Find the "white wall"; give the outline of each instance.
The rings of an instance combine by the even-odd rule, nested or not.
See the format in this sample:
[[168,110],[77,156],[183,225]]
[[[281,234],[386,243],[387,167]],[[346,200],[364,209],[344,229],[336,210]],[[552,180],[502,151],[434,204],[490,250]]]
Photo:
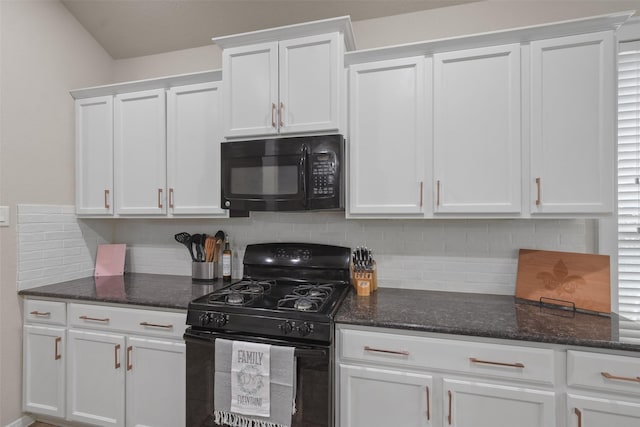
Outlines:
[[21,333],[22,313],[20,300],[16,292],[16,218],[17,203],[70,205],[74,203],[74,109],[70,89],[107,83],[113,79],[113,60],[58,1],[3,1],[0,6],[0,205],[9,205],[11,212],[11,227],[0,229],[1,268],[0,273],[0,410],[0,425],[4,426],[21,417]]

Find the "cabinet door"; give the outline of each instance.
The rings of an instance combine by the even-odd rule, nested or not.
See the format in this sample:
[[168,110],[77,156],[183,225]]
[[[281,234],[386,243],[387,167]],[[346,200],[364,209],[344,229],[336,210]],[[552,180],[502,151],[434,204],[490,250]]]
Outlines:
[[579,396],[570,394],[567,396],[568,412],[568,418],[567,425],[570,427],[600,427],[605,426],[614,427],[636,427],[640,425],[640,405],[637,401],[633,403],[611,398],[594,398]]
[[425,129],[429,117],[425,108],[425,57],[413,57],[351,66],[349,71],[350,91],[349,95],[350,121],[349,162],[350,166],[349,187],[349,212],[354,215],[363,214],[423,214],[423,192],[426,138]]
[[446,425],[462,427],[552,427],[556,425],[555,399],[555,393],[518,387],[445,379],[443,383],[443,408]]
[[224,119],[224,137],[232,137],[271,135],[277,133],[278,83],[278,42],[270,42],[261,44],[234,48],[228,48],[223,51]]
[[167,92],[167,170],[169,212],[175,215],[185,214],[194,215],[225,215],[226,211],[220,209],[220,144],[222,140],[221,123],[222,125],[221,110],[220,81],[172,88]]
[[423,427],[439,424],[431,424],[434,416],[432,409],[432,378],[428,375],[376,368],[355,366],[340,364],[339,368],[340,372],[339,420],[342,427],[400,426]]
[[132,427],[152,426],[157,427],[184,427],[186,416],[186,393],[185,346],[184,342],[130,337],[127,342],[126,414],[127,426]]
[[26,325],[24,329],[23,352],[23,410],[27,412],[64,418],[65,413],[65,363],[66,359],[65,348],[65,329]]
[[76,211],[78,215],[109,215],[113,213],[113,98],[108,96],[77,100],[75,104],[76,163]]
[[611,31],[531,42],[531,175],[530,180],[532,213],[612,213],[614,191],[613,180],[614,173],[615,125],[615,71],[616,67],[614,37]]
[[435,213],[518,213],[521,209],[521,193],[520,59],[520,44],[465,50],[434,55],[434,157]]
[[160,89],[119,95],[115,97],[114,137],[116,194],[116,212],[121,215],[136,214],[154,215],[166,213],[165,197],[166,179],[165,99],[165,89]]
[[333,130],[338,130],[339,98],[339,71],[342,67],[339,55],[339,33],[333,33],[284,41],[279,42],[279,128],[281,133],[288,133]]
[[125,402],[125,371],[124,356],[125,341],[124,336],[102,333],[68,329],[68,357],[67,416],[69,420],[81,422],[99,426],[124,426],[125,418],[124,406]]

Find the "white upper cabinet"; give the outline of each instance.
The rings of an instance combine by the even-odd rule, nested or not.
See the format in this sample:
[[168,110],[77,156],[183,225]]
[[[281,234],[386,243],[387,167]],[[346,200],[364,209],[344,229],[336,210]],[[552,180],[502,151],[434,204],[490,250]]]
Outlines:
[[356,64],[349,67],[349,124],[350,130],[349,153],[349,215],[400,215],[424,216],[424,172],[427,141],[425,129],[429,124],[429,115],[426,109],[426,102],[425,77],[425,61],[430,65],[431,60],[423,57],[411,57],[377,62]]
[[171,88],[167,93],[167,176],[169,213],[175,215],[212,215],[226,216],[226,211],[220,208],[220,145],[222,140],[221,125],[221,109],[220,82],[211,82]]
[[78,215],[108,215],[113,213],[113,108],[112,95],[75,100],[76,167],[76,211]]
[[342,121],[340,116],[344,85],[342,79],[344,51],[354,49],[353,36],[349,17],[341,17],[213,39],[223,50],[222,56],[223,72],[224,137],[231,138],[308,133],[318,133],[339,132]]
[[225,77],[224,107],[224,133],[226,137],[258,135],[269,135],[278,133],[277,121],[278,83],[278,42],[273,42],[223,50],[223,73]]
[[133,214],[158,215],[166,213],[166,149],[165,126],[165,89],[152,90],[116,95],[115,100],[114,132],[116,213],[123,215]]
[[439,213],[519,213],[521,209],[521,193],[520,56],[520,44],[505,45],[435,54],[433,58],[434,64],[434,181],[434,212]]
[[611,213],[613,208],[614,184],[615,114],[615,71],[616,67],[614,35],[612,31],[594,33],[542,40],[531,43],[531,174],[529,184],[531,189],[530,208],[532,214],[598,214]]

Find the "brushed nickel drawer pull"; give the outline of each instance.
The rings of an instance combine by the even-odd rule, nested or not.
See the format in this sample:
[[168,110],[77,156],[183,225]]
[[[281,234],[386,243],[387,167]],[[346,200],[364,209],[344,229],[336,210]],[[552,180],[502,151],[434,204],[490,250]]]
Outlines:
[[452,423],[452,394],[450,390],[448,390],[448,425],[451,425]]
[[121,345],[120,344],[116,344],[114,348],[114,355],[115,365],[115,369],[119,369],[121,365],[120,363],[119,356],[119,351],[121,347]]
[[169,208],[173,209],[174,207],[173,196],[174,190],[173,188],[169,188]]
[[577,427],[582,427],[582,416],[581,412],[578,408],[574,408],[574,412],[577,417]]
[[392,350],[380,349],[372,348],[368,346],[364,346],[364,350],[370,352],[378,352],[383,353],[400,355],[409,356],[410,353],[407,351],[396,351]]
[[61,342],[62,338],[61,337],[57,337],[55,338],[54,347],[54,360],[58,360],[62,358],[61,357],[59,346]]
[[108,201],[110,190],[106,189],[104,191],[104,205],[105,209],[109,209],[110,207]]
[[280,102],[279,105],[279,109],[278,113],[279,119],[279,126],[280,128],[284,127],[283,117],[283,113],[284,107],[283,102]]
[[133,367],[132,364],[132,346],[128,346],[130,347],[127,347],[127,370],[130,371],[131,371]]
[[150,323],[145,321],[140,323],[141,326],[154,327],[161,328],[172,329],[174,325],[170,324],[165,325]]
[[537,190],[537,197],[536,202],[535,202],[537,206],[541,205],[541,178],[539,177],[537,177],[535,181],[536,182]]
[[437,180],[437,189],[436,206],[440,206],[440,180]]
[[607,372],[601,372],[601,374],[604,378],[612,380],[618,380],[625,381],[636,382],[640,383],[640,377],[628,377],[616,376],[611,374]]
[[419,188],[420,194],[419,192],[420,207],[423,207],[423,181],[421,181],[420,184],[420,190]]
[[78,317],[82,320],[89,321],[105,322],[109,322],[110,320],[110,318],[95,318],[84,315]]
[[45,312],[33,311],[29,314],[36,316],[47,317],[51,315],[51,312]]
[[427,413],[427,420],[430,420],[430,391],[429,386],[426,386],[426,395]]
[[481,360],[473,357],[469,359],[472,363],[485,364],[501,366],[513,367],[518,368],[525,368],[524,364],[518,362],[516,363],[511,363],[497,362]]
[[162,199],[163,190],[162,188],[158,188],[158,208],[162,209],[163,208]]

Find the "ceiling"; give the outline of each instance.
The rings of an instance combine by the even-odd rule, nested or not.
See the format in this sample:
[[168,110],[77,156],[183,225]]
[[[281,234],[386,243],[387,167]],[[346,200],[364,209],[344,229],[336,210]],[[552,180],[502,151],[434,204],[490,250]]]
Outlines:
[[362,20],[480,1],[476,0],[60,0],[64,5],[109,54],[116,60],[209,45],[212,37],[227,35],[339,16],[350,15],[353,21]]

